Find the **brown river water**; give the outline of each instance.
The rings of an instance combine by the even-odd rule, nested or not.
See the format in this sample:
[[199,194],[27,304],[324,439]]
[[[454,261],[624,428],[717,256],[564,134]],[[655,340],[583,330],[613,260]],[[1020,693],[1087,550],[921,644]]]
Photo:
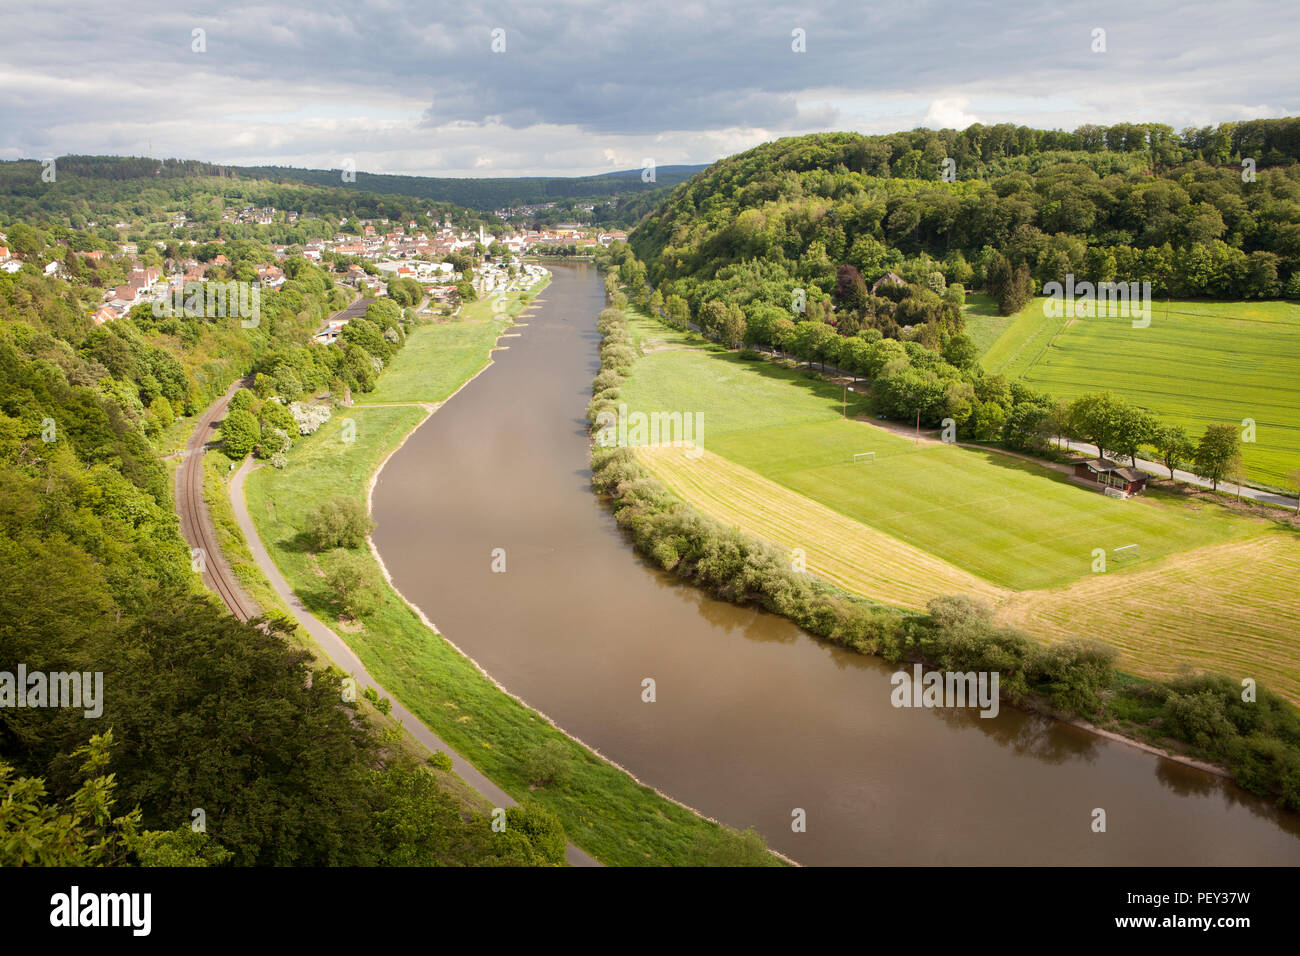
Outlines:
[[[947,864],[1294,865],[1300,862],[1300,815],[1284,814],[1222,779],[1008,706],[990,720],[971,710],[893,708],[890,664],[827,646],[782,618],[717,602],[641,562],[590,488],[585,408],[598,364],[596,318],[604,304],[603,287],[593,265],[552,264],[553,280],[490,366],[427,421],[386,465],[374,491],[375,540],[396,585],[451,639],[508,689],[645,782],[710,816],[740,828],[755,826],[773,846],[803,864]],[[1106,833],[1092,832],[1093,809],[1106,810]],[[655,680],[657,701],[642,702],[642,680]],[[491,570],[496,548],[505,549],[506,572]],[[806,812],[806,832],[791,830],[794,810]]]

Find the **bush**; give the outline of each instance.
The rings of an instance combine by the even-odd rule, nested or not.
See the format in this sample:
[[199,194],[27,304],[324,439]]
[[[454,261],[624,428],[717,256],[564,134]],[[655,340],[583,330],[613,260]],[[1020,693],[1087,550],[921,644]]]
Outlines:
[[354,619],[359,618],[376,610],[379,603],[381,586],[378,574],[371,563],[360,555],[341,549],[330,554],[325,562],[324,583],[331,602],[337,607],[342,615]]
[[288,407],[298,429],[299,434],[304,436],[312,434],[332,416],[332,409],[328,404],[322,403],[307,405],[301,402],[291,402]]
[[1071,639],[1057,643],[1037,646],[1032,649],[1029,662],[1029,676],[1036,689],[1045,693],[1053,707],[1069,714],[1090,716],[1101,708],[1101,692],[1110,686],[1113,675],[1113,662],[1118,653],[1115,649],[1094,640],[1084,639]]
[[241,460],[252,452],[260,437],[260,430],[257,422],[251,413],[245,410],[237,410],[228,412],[221,424],[220,433],[223,452],[233,460]]
[[507,829],[523,834],[541,860],[552,865],[562,865],[565,861],[567,838],[562,825],[557,817],[545,808],[531,800],[527,800],[506,810]]
[[552,738],[533,748],[528,753],[524,762],[524,772],[530,784],[540,787],[549,786],[558,786],[568,778],[570,756],[569,749],[563,741]]
[[453,763],[451,758],[445,751],[438,750],[429,756],[427,761],[430,766],[437,770],[449,772],[453,769]]
[[320,504],[307,516],[305,531],[315,551],[323,551],[339,548],[356,548],[361,546],[374,528],[374,523],[361,500],[344,496],[339,496]]

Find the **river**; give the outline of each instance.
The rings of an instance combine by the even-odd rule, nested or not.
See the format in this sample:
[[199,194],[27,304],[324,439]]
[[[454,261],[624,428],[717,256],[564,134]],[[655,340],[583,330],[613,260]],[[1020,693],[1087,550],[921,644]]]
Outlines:
[[[489,367],[428,420],[384,467],[374,491],[375,541],[398,588],[505,687],[652,786],[732,826],[757,828],[773,847],[808,865],[1000,864],[1293,865],[1300,863],[1300,821],[1219,778],[1008,706],[990,720],[967,710],[895,709],[890,702],[892,666],[821,643],[781,618],[715,601],[641,562],[590,488],[585,408],[598,362],[595,323],[605,295],[597,272],[590,264],[554,264],[553,281]],[[654,678],[657,701],[642,701],[642,679]],[[506,572],[493,572],[493,550],[505,550]],[[1106,812],[1106,832],[1091,828],[1098,807]],[[802,810],[807,831],[794,833],[791,821]]]

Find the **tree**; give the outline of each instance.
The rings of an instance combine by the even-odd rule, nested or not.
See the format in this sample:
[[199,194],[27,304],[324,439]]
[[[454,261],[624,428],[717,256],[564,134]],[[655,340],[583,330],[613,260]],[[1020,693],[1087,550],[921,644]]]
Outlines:
[[725,303],[717,299],[713,299],[703,304],[699,311],[698,323],[702,332],[716,335],[721,334],[728,319],[728,308]]
[[564,864],[567,843],[567,838],[561,822],[549,810],[532,800],[526,800],[522,803],[507,809],[506,814],[507,829],[523,834],[543,862],[556,866]]
[[676,294],[668,295],[665,308],[668,315],[678,323],[680,327],[684,329],[688,326],[690,319],[690,310],[689,305],[683,297]]
[[346,496],[338,496],[320,504],[307,516],[305,531],[314,549],[318,551],[325,551],[337,548],[359,548],[374,529],[374,523],[361,500]]
[[1111,441],[1117,449],[1130,457],[1131,464],[1136,468],[1136,454],[1141,446],[1151,441],[1158,426],[1154,418],[1147,411],[1120,399],[1112,404],[1108,431]]
[[1240,441],[1238,428],[1231,424],[1210,424],[1206,429],[1197,446],[1194,458],[1194,466],[1197,475],[1212,482],[1212,489],[1217,490],[1217,484],[1230,473],[1233,460],[1240,455]]
[[820,361],[823,371],[831,345],[838,346],[839,338],[833,328],[818,320],[810,320],[797,323],[793,344],[793,350],[797,357],[807,362]]
[[746,329],[746,321],[744,313],[740,306],[733,304],[727,310],[720,331],[721,339],[732,347],[738,347],[744,337]]
[[260,430],[256,418],[247,410],[238,409],[233,411],[228,411],[221,424],[220,431],[223,452],[233,460],[241,460],[252,452],[260,437]]
[[47,800],[46,780],[34,777],[16,777],[14,768],[0,757],[0,866],[109,866],[136,863],[145,866],[214,866],[224,864],[233,854],[211,842],[208,835],[183,826],[175,831],[141,830],[141,811],[138,807],[123,815],[113,816],[118,782],[108,770],[113,748],[112,729],[91,737],[89,743],[75,751],[72,756],[84,758],[80,770],[81,785],[61,806]]
[[1171,481],[1175,471],[1192,459],[1196,452],[1196,445],[1192,442],[1185,429],[1181,426],[1169,424],[1157,428],[1153,437],[1154,446],[1162,462],[1169,468]]
[[832,293],[833,299],[840,310],[859,311],[865,308],[868,300],[868,289],[858,269],[852,265],[846,264],[840,266],[837,272],[836,282]]
[[1033,291],[1032,279],[1027,266],[1023,264],[1017,269],[1012,267],[1008,259],[1000,253],[994,252],[987,270],[986,287],[990,295],[997,301],[999,313],[1003,315],[1011,315],[1021,310],[1031,299]]
[[370,561],[357,553],[343,549],[337,549],[330,554],[325,562],[324,583],[331,600],[345,617],[356,619],[371,613],[378,608],[380,595],[380,583],[378,575]]
[[1106,448],[1110,446],[1113,418],[1112,413],[1115,403],[1109,393],[1084,395],[1073,401],[1069,407],[1069,437],[1096,445],[1098,457],[1105,457]]

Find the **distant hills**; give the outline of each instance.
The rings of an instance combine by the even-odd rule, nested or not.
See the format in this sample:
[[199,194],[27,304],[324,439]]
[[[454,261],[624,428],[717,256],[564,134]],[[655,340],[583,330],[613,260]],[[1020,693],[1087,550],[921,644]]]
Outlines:
[[[625,170],[591,176],[578,177],[449,178],[357,172],[355,183],[345,184],[363,191],[411,196],[434,201],[450,202],[459,206],[486,211],[509,206],[540,204],[553,201],[592,198],[602,199],[649,192],[679,184],[704,169],[705,165],[675,165],[656,168],[654,182],[643,182],[641,170]],[[340,170],[320,170],[273,166],[231,167],[236,173],[262,179],[300,181],[319,185],[338,186],[341,180]]]

